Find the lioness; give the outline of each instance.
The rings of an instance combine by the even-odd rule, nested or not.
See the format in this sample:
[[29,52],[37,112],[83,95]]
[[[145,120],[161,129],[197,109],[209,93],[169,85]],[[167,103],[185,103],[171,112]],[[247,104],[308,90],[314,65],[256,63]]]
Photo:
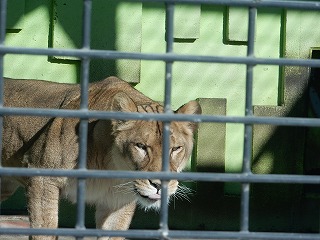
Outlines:
[[[33,168],[62,169],[73,169],[77,168],[79,144],[78,131],[79,119],[58,117],[4,116],[2,162],[4,166]],[[162,159],[162,123],[157,121],[128,120],[124,121],[89,119],[88,134],[87,168],[105,170],[161,171]],[[112,230],[126,230],[129,226],[137,204],[145,208],[156,208],[160,207],[161,191],[161,181],[154,179],[86,179],[86,202],[96,206],[96,224],[97,228]],[[16,177],[17,184],[13,185],[8,179],[3,178],[2,185],[5,198],[15,191],[19,183],[26,188],[31,227],[58,228],[58,207],[59,197],[64,197],[76,203],[76,180],[64,177],[52,177],[36,176],[34,177]],[[80,86],[76,84],[62,84],[43,81],[4,79],[4,106],[9,107],[45,108],[68,109],[78,109],[80,104]],[[110,77],[104,80],[89,85],[89,109],[98,110],[149,113],[163,113],[163,107],[133,88],[126,82],[115,77]],[[179,173],[184,167],[191,153],[193,144],[193,134],[196,128],[196,124],[187,122],[172,122],[170,140],[170,171]],[[178,109],[175,113],[188,114],[200,114],[201,109],[197,101],[191,101]],[[178,184],[177,180],[170,180],[167,193],[172,196],[177,190]],[[52,236],[33,236],[32,239],[56,239]]]

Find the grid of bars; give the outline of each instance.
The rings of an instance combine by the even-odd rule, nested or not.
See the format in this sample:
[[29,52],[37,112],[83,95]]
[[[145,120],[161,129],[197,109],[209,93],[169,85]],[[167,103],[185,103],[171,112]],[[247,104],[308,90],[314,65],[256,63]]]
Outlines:
[[[0,228],[0,234],[46,235],[71,236],[81,239],[85,236],[119,236],[144,239],[156,238],[161,239],[178,238],[215,239],[219,238],[236,239],[320,239],[320,234],[292,233],[253,232],[249,231],[249,225],[250,183],[273,183],[320,184],[320,176],[288,175],[260,175],[251,173],[253,124],[269,124],[281,126],[293,126],[320,127],[320,120],[304,118],[258,117],[253,116],[252,96],[253,70],[256,65],[298,66],[315,67],[320,67],[320,60],[255,58],[254,53],[254,42],[257,8],[272,7],[291,9],[320,10],[320,1],[287,1],[265,0],[258,1],[252,0],[141,0],[141,2],[164,2],[166,9],[166,53],[162,54],[131,53],[106,50],[90,50],[90,41],[92,0],[83,0],[83,31],[82,48],[73,50],[26,48],[8,47],[4,45],[5,36],[7,0],[0,0],[0,124],[2,126],[3,115],[16,115],[74,117],[81,119],[80,126],[79,168],[75,170],[63,170],[6,168],[0,167],[0,176],[58,176],[76,177],[78,181],[77,220],[75,229],[28,229]],[[86,170],[86,153],[88,125],[88,118],[113,119],[133,119],[156,120],[164,122],[163,147],[164,153],[169,153],[169,127],[170,121],[218,122],[245,124],[243,168],[242,173],[233,174],[223,173],[183,173],[177,174],[169,172],[169,154],[164,154],[162,172],[153,173],[149,172],[108,171]],[[82,61],[81,70],[81,105],[79,110],[30,109],[8,108],[3,107],[3,59],[5,54],[20,54],[81,57]],[[97,112],[88,111],[88,97],[89,67],[91,58],[118,59],[135,59],[164,61],[166,65],[165,86],[165,97],[164,101],[165,113],[161,115],[129,113]],[[229,116],[190,116],[171,114],[171,88],[172,66],[175,61],[243,64],[247,66],[246,83],[245,117]],[[162,180],[162,193],[159,229],[154,230],[105,231],[85,228],[84,222],[85,212],[85,180],[89,178],[157,178]],[[249,23],[247,57],[242,57],[183,55],[173,53],[173,20],[175,3],[202,4],[237,6],[249,7]],[[167,182],[171,179],[219,182],[238,182],[242,184],[241,197],[240,231],[236,232],[220,231],[194,231],[168,230]]]

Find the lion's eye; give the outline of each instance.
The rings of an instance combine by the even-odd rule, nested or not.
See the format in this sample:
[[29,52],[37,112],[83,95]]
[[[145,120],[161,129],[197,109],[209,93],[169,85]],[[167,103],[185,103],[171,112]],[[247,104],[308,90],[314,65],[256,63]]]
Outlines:
[[182,148],[182,146],[175,146],[177,147],[172,147],[171,150],[170,155],[172,159],[175,159],[180,152],[181,152]]
[[180,151],[182,148],[182,146],[175,146],[177,147],[172,147],[172,151],[174,152],[175,151]]
[[145,144],[141,143],[136,143],[136,147],[137,147],[142,150],[146,151],[147,150],[147,146]]

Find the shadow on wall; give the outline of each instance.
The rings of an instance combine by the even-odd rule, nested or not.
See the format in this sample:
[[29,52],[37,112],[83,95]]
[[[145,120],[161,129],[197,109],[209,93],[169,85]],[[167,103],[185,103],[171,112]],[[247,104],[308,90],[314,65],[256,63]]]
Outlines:
[[[269,231],[277,230],[279,226],[283,227],[280,231],[284,230],[302,232],[317,232],[319,223],[319,194],[315,195],[308,185],[296,184],[252,184],[251,193],[255,200],[251,203],[251,212],[252,216],[251,221],[254,223],[256,231],[265,230],[262,226],[269,222]],[[320,141],[311,137],[316,128],[263,125],[254,125],[254,131],[252,172],[259,174],[309,174],[311,170],[317,167],[318,158],[312,159],[312,152],[317,151],[316,143]],[[284,90],[284,105],[275,107],[259,106],[254,106],[254,116],[295,117],[308,117],[308,111],[311,108],[309,94],[313,79],[309,77],[310,69],[301,67],[285,67]]]
[[[39,8],[46,9],[50,20],[48,35],[48,48],[81,48],[82,42],[82,13],[83,9],[81,1],[74,0],[32,1],[8,0],[7,23],[7,33],[15,33],[19,32],[19,21],[23,16],[31,13]],[[110,0],[107,5],[103,0],[93,1],[91,40],[91,49],[116,50],[116,16],[117,8],[120,3],[114,0]],[[115,60],[97,59],[92,59],[90,66],[90,81],[100,80],[111,75],[117,75]],[[77,79],[80,80],[80,68],[81,60],[70,57],[64,57],[54,56],[48,58],[48,62],[59,64],[73,64],[78,66],[77,75]]]
[[[82,30],[83,24],[82,20],[83,10],[83,4],[81,1],[73,0],[54,0],[51,9],[47,11],[51,11],[50,17],[51,19],[48,46],[52,48],[76,48],[78,49],[82,47]],[[92,1],[91,37],[90,44],[92,49],[111,50],[116,50],[115,42],[116,40],[116,14],[118,2],[113,0],[105,4],[105,1]],[[100,59],[92,59],[90,63],[90,80],[93,81],[100,80],[108,76],[117,74],[114,60]],[[50,57],[49,61],[57,63],[72,63],[79,64],[80,60],[69,57]]]

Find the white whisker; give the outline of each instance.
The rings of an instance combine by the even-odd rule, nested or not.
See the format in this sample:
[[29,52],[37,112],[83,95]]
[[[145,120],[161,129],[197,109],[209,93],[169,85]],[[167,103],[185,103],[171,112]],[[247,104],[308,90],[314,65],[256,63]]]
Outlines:
[[183,185],[178,185],[178,188],[176,192],[173,196],[174,202],[176,198],[177,199],[182,200],[188,200],[186,201],[191,202],[191,200],[189,196],[194,194],[195,191]]

